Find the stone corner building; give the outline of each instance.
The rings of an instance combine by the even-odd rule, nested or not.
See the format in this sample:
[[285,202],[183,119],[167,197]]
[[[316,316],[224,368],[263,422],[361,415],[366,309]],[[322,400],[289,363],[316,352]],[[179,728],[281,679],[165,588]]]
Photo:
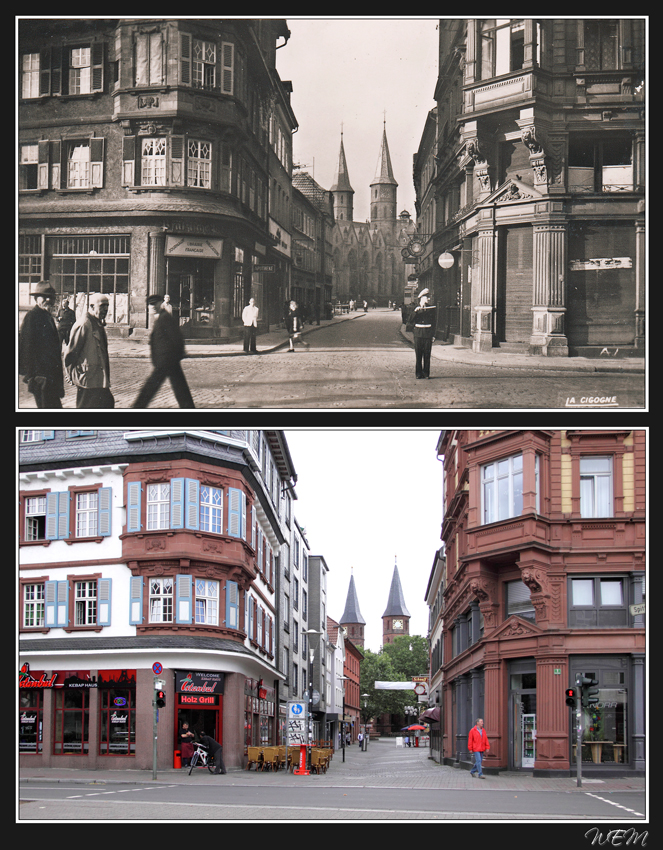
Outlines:
[[[429,113],[414,162],[419,231],[426,236],[426,250],[418,263],[419,283],[434,292],[438,310],[438,338],[452,339],[478,352],[494,348],[547,356],[595,356],[606,350],[613,356],[643,356],[645,317],[645,122],[644,113],[645,19],[445,19],[439,21],[439,66],[434,109]],[[439,268],[437,258],[448,251],[454,258],[453,267]]]

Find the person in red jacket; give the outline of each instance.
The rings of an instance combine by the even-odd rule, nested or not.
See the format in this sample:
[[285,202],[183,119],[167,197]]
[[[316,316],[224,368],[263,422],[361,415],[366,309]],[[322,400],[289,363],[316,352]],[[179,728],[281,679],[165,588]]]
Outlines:
[[468,740],[468,750],[474,753],[475,762],[474,767],[470,770],[470,775],[475,776],[475,771],[479,778],[484,779],[485,777],[482,772],[482,761],[484,753],[490,749],[490,747],[485,730],[483,728],[483,719],[478,718],[474,727],[470,730]]

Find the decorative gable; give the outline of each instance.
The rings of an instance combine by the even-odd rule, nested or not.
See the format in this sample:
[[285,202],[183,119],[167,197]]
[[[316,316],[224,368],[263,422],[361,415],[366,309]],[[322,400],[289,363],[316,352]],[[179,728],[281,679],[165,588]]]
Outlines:
[[487,639],[491,641],[516,638],[531,637],[537,637],[545,632],[533,622],[514,614],[490,634]]
[[491,194],[483,203],[489,204],[493,203],[498,204],[503,204],[517,201],[538,199],[544,196],[535,188],[513,177],[509,177],[506,181]]

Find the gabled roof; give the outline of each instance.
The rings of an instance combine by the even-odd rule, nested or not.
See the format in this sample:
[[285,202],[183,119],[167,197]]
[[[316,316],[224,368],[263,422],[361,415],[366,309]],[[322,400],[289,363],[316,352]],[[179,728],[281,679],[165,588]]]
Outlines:
[[350,583],[346,603],[345,610],[340,620],[340,624],[348,623],[365,625],[365,621],[360,613],[353,575],[351,575]]
[[397,566],[395,566],[391,585],[387,607],[382,617],[393,616],[398,615],[410,617],[411,616],[405,605],[404,597],[401,585]]

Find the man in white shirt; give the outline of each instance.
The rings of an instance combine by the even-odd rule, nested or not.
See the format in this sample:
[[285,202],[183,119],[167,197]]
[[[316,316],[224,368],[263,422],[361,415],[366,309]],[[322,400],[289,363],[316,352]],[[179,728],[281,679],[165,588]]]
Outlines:
[[256,336],[259,310],[255,305],[255,299],[251,297],[248,304],[243,310],[242,315],[242,319],[244,326],[244,353],[249,354],[257,353],[256,348]]

